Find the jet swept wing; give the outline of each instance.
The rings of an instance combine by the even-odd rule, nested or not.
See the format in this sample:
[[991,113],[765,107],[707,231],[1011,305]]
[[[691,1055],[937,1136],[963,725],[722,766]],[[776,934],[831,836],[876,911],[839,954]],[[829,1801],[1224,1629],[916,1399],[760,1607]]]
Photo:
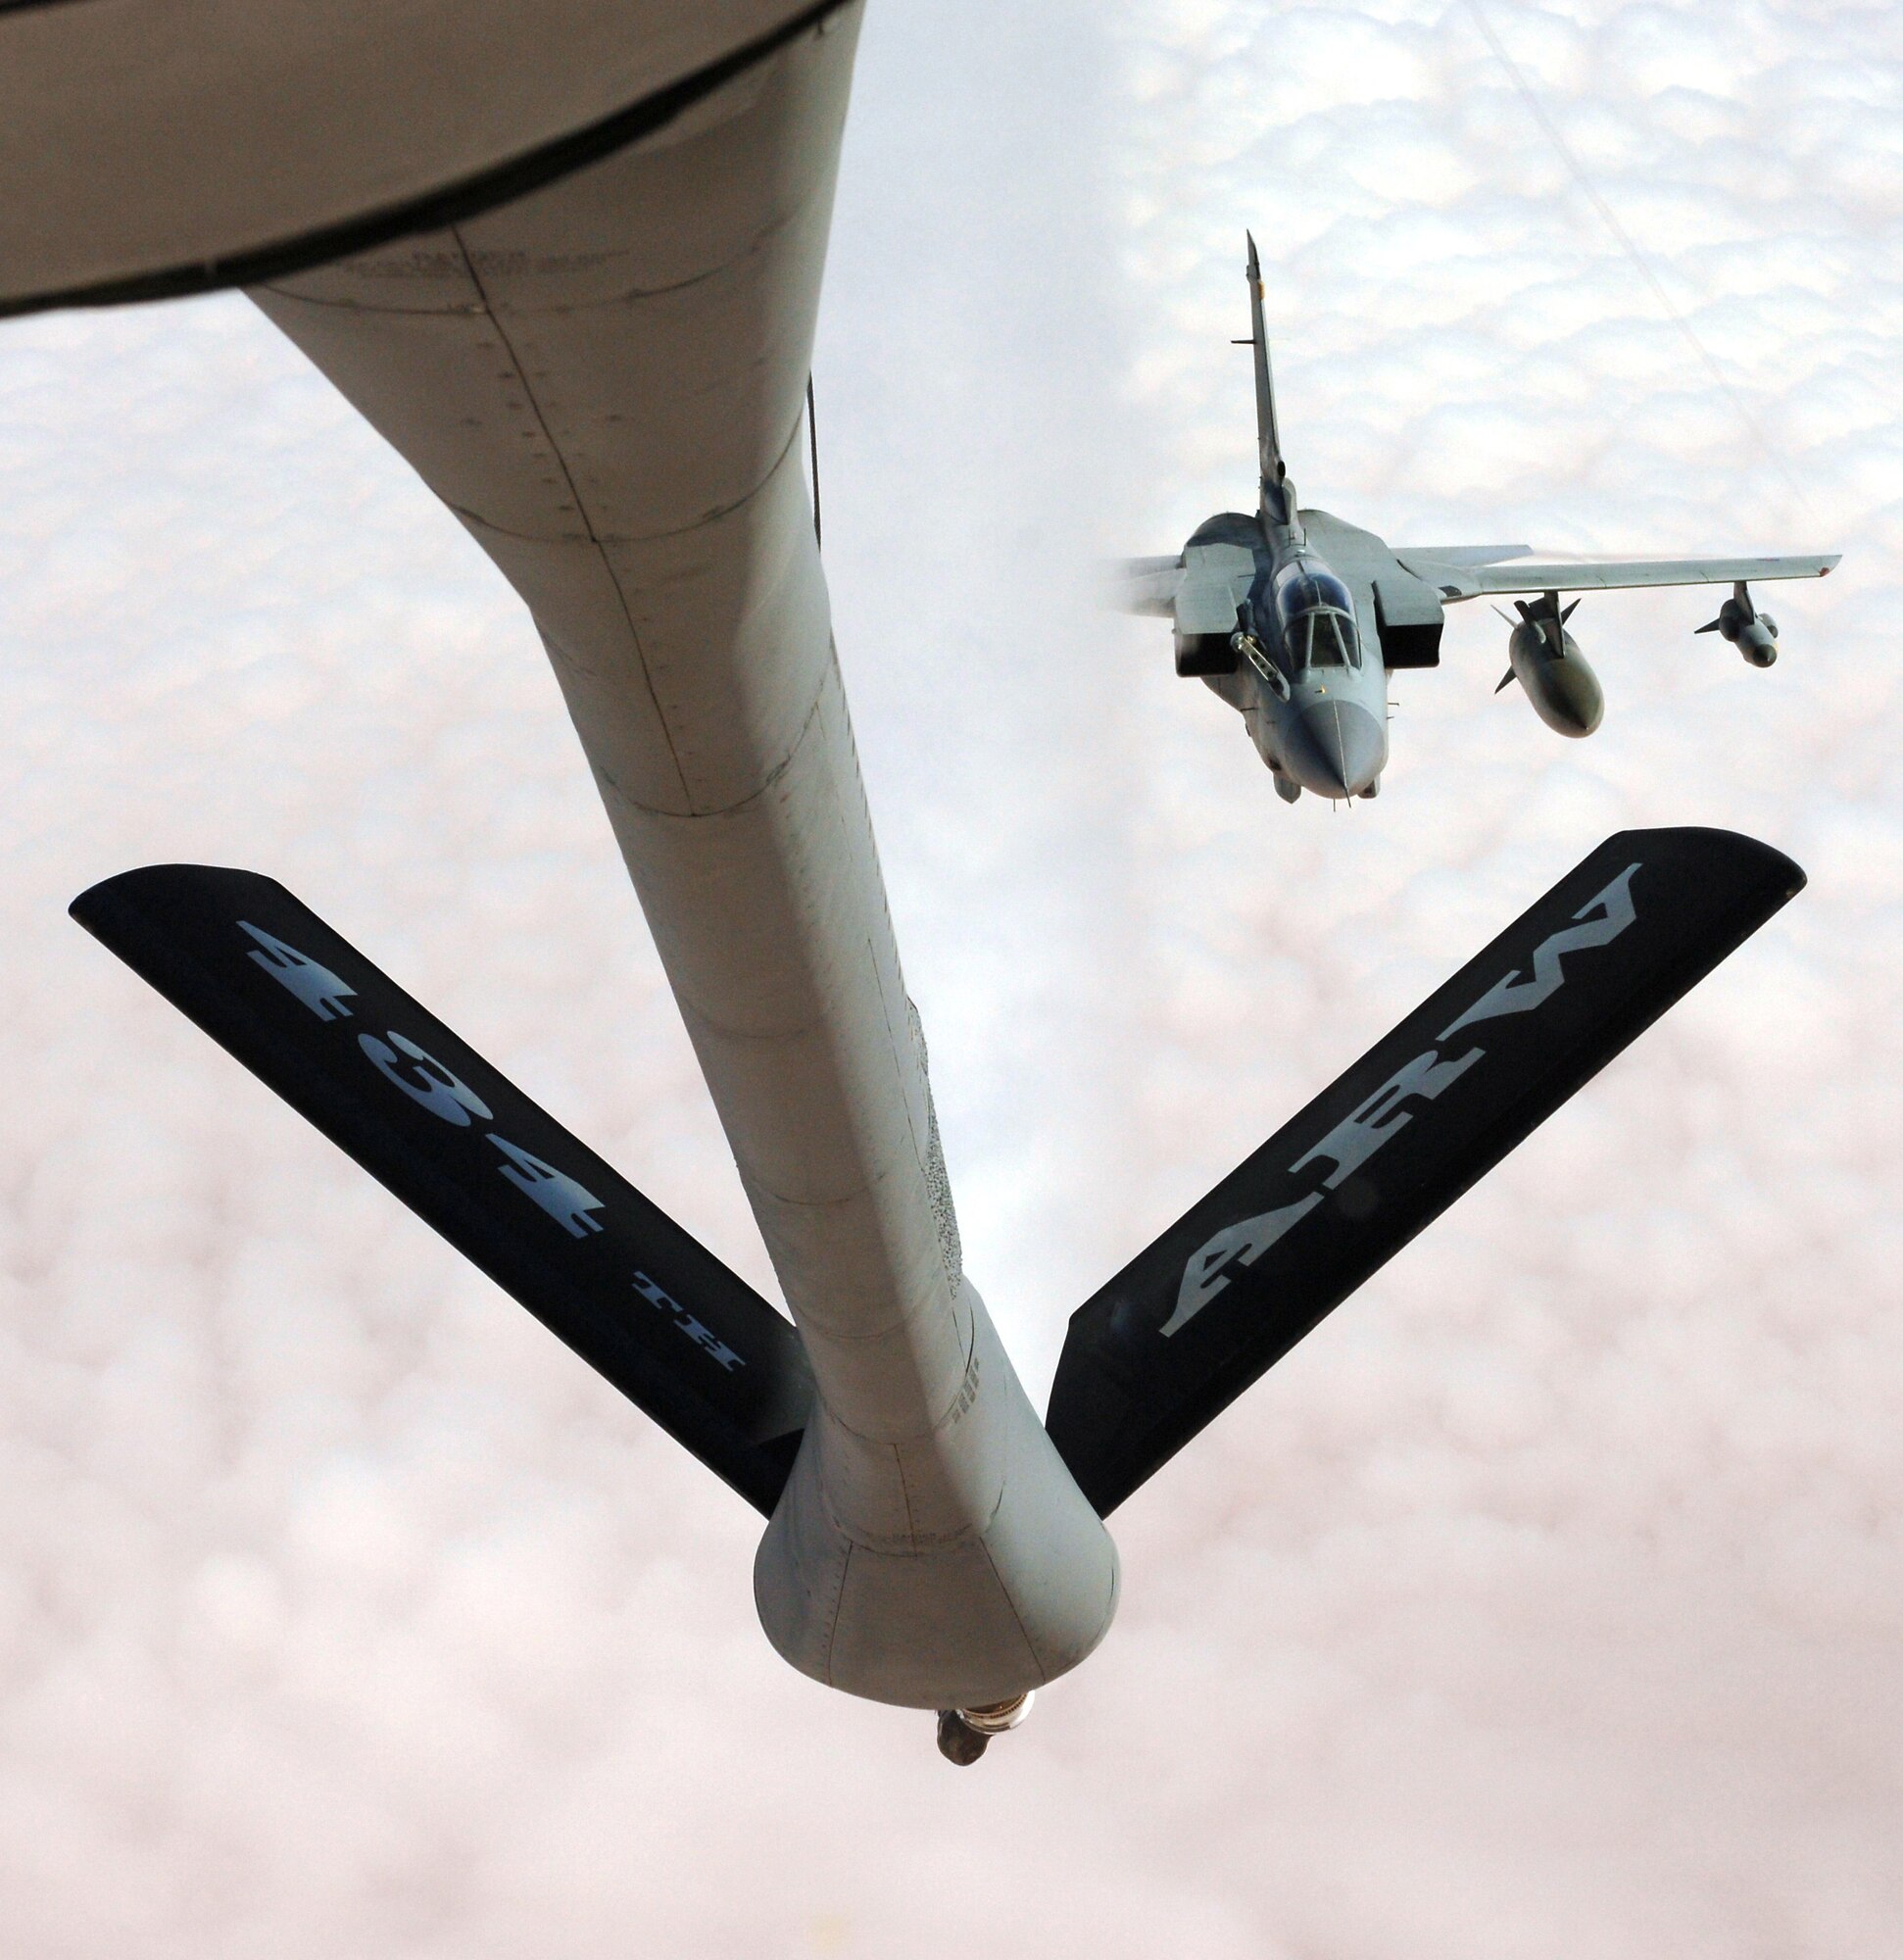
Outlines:
[[1635,559],[1588,558],[1542,560],[1527,556],[1500,563],[1397,548],[1395,558],[1449,602],[1485,595],[1688,586],[1825,576],[1839,564],[1841,554],[1692,559]]

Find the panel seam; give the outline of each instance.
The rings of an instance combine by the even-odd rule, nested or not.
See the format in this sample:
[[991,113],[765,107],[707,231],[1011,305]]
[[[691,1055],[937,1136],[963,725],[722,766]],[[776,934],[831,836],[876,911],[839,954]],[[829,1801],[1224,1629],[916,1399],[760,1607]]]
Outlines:
[[561,470],[576,512],[613,588],[655,717],[664,737],[684,801],[692,801],[692,792],[667,718],[660,706],[645,653],[619,575],[610,560],[561,448],[555,435],[520,354],[478,270],[460,226],[448,227],[487,317],[510,359],[525,398]]

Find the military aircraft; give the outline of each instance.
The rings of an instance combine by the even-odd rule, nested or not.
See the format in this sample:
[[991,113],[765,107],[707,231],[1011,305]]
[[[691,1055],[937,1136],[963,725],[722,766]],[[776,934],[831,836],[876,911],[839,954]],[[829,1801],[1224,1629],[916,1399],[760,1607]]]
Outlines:
[[1239,712],[1283,800],[1293,804],[1305,790],[1332,800],[1375,798],[1389,759],[1387,672],[1439,665],[1444,606],[1484,595],[1537,594],[1517,603],[1501,690],[1517,681],[1540,719],[1562,736],[1585,737],[1599,727],[1604,692],[1566,625],[1579,601],[1560,607],[1568,591],[1732,583],[1734,592],[1701,632],[1719,631],[1755,667],[1777,660],[1777,623],[1755,608],[1749,581],[1824,576],[1840,555],[1704,559],[1536,559],[1526,545],[1396,547],[1321,510],[1300,510],[1281,451],[1258,253],[1249,234],[1246,265],[1251,321],[1253,361],[1260,478],[1257,514],[1222,513],[1202,522],[1177,557],[1129,560],[1115,569],[1114,599],[1128,611],[1172,618],[1177,673],[1199,678]]
[[[940,1748],[966,1763],[1104,1637],[1121,1584],[1105,1517],[1280,1355],[1799,889],[1802,872],[1768,846],[1713,830],[1625,832],[1596,851],[1077,1312],[1041,1420],[966,1271],[916,1015],[905,991],[836,653],[800,437],[859,0],[544,0],[528,37],[507,0],[251,2],[242,35],[215,9],[124,4],[0,11],[0,311],[240,286],[398,450],[521,595],[548,653],[708,1083],[788,1309],[770,1303],[280,885],[250,870],[162,863],[103,876],[73,904],[77,919],[763,1515],[754,1592],[765,1638],[794,1667],[843,1691],[937,1715]],[[1298,571],[1311,668],[1323,637],[1351,674],[1357,605],[1316,568]]]

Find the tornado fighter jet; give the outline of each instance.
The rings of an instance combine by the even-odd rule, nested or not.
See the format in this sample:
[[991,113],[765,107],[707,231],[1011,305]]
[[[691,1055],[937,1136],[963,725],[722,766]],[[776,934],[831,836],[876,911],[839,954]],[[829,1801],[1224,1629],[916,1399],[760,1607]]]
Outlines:
[[1199,678],[1239,712],[1283,800],[1293,804],[1305,790],[1334,801],[1376,797],[1389,757],[1387,672],[1439,665],[1444,606],[1487,595],[1537,595],[1517,600],[1501,690],[1517,682],[1542,722],[1564,736],[1588,736],[1603,719],[1603,691],[1566,625],[1580,600],[1560,606],[1564,592],[1730,583],[1733,594],[1701,632],[1720,632],[1755,667],[1777,660],[1777,622],[1754,606],[1750,581],[1824,576],[1840,555],[1704,559],[1537,559],[1526,545],[1396,547],[1323,511],[1300,509],[1281,451],[1258,255],[1250,235],[1246,266],[1252,348],[1260,475],[1258,512],[1218,514],[1201,523],[1177,557],[1128,560],[1116,568],[1115,601],[1128,611],[1172,618],[1178,675]]

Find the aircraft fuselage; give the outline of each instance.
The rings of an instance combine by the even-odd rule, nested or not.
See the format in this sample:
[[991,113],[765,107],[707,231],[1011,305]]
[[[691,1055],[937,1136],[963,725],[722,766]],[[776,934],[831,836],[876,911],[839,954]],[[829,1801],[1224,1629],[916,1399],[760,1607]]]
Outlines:
[[1191,546],[1216,541],[1248,548],[1256,565],[1229,643],[1235,655],[1233,671],[1203,673],[1208,685],[1243,714],[1252,740],[1286,799],[1302,789],[1335,800],[1374,795],[1387,760],[1387,682],[1379,636],[1358,616],[1351,590],[1310,543],[1299,522],[1283,523],[1267,511],[1256,519],[1229,514],[1199,526]]

